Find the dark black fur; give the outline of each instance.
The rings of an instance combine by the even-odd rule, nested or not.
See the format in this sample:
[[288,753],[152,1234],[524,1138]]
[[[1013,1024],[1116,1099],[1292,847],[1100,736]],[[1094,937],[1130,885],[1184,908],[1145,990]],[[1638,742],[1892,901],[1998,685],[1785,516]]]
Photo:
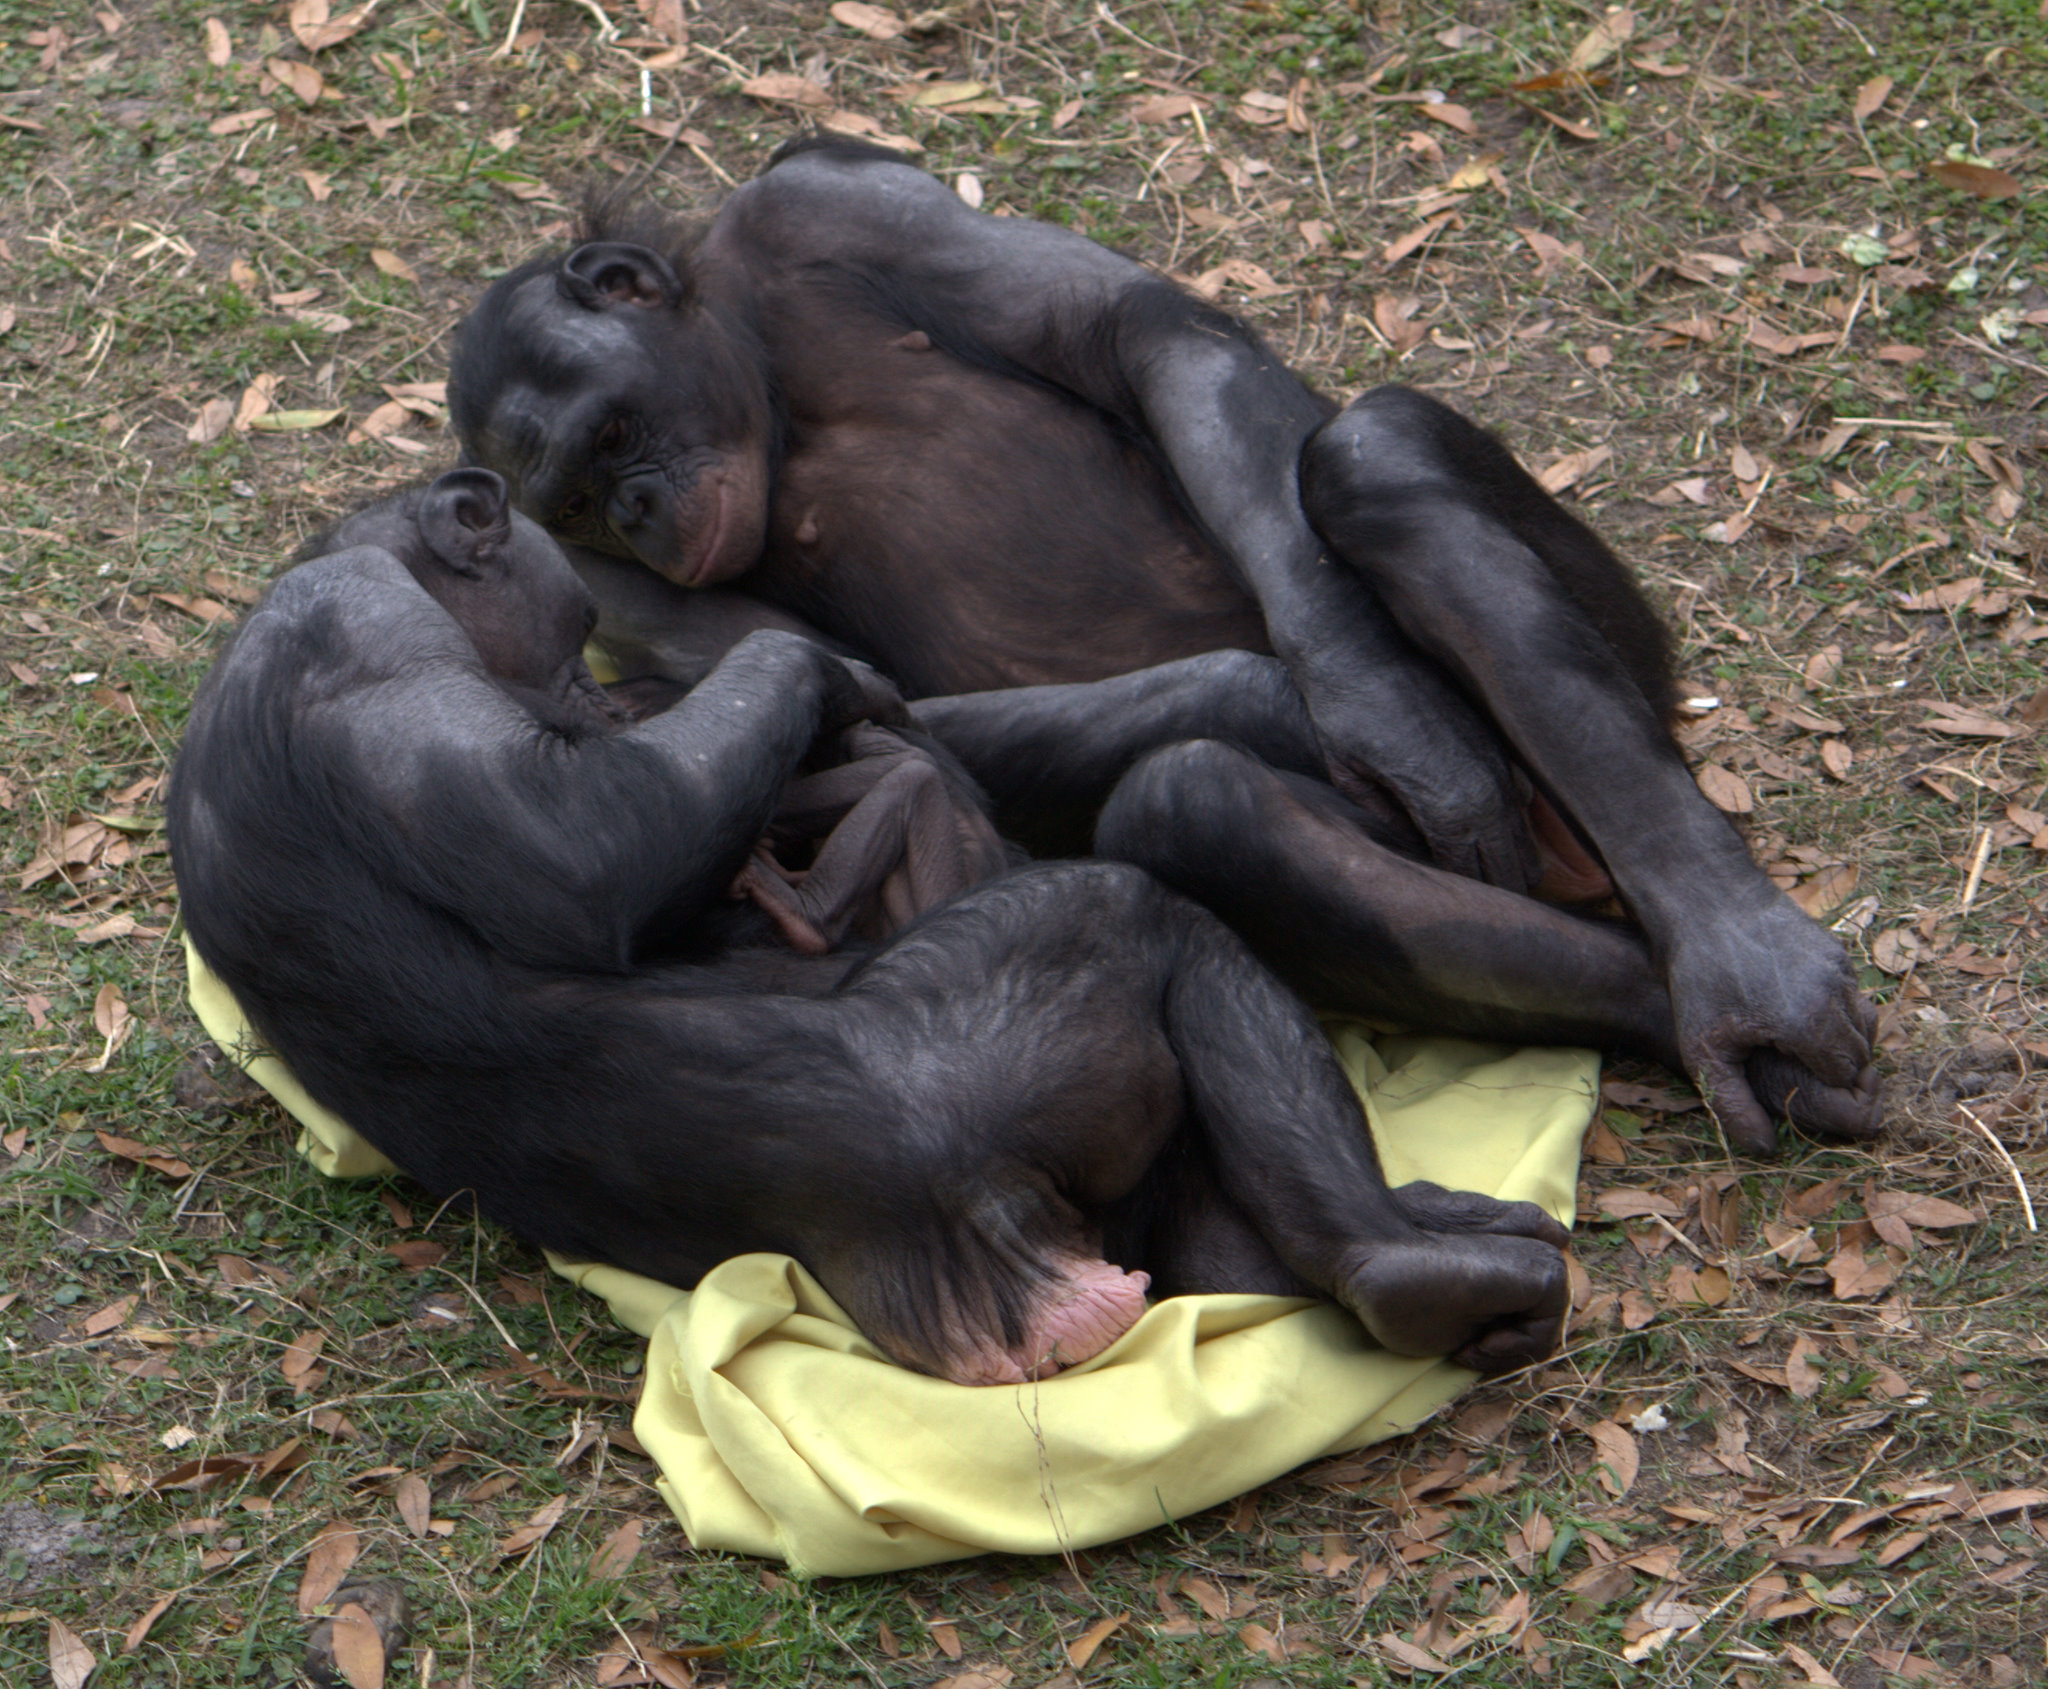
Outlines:
[[[167,799],[171,843],[192,941],[307,1089],[436,1193],[472,1192],[479,1208],[537,1244],[685,1284],[736,1252],[784,1250],[809,1265],[881,1346],[906,1363],[973,1380],[1040,1328],[1055,1292],[1115,1234],[1126,1265],[1153,1268],[1168,1288],[1301,1288],[1336,1296],[1404,1352],[1458,1351],[1480,1366],[1520,1365],[1554,1342],[1565,1300],[1558,1227],[1534,1211],[1417,1187],[1386,1191],[1354,1100],[1312,1021],[1215,919],[1116,863],[1034,867],[981,886],[874,952],[817,958],[713,942],[725,890],[819,735],[894,707],[881,683],[787,632],[755,632],[671,710],[625,726],[594,702],[578,657],[584,590],[541,530],[508,513],[497,477],[466,470],[349,519],[254,611],[201,689]],[[1177,1147],[1192,1138],[1229,1186],[1189,1199],[1157,1191],[1190,1189]],[[502,641],[508,605],[536,648]],[[1475,1200],[1492,1235],[1468,1235]]]

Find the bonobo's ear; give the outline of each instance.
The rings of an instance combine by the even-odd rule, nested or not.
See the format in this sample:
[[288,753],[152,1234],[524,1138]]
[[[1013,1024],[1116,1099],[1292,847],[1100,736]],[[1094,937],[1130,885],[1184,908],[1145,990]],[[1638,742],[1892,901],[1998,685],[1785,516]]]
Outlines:
[[561,295],[590,310],[619,304],[632,304],[648,309],[672,308],[682,299],[685,288],[669,263],[647,247],[621,242],[590,242],[574,250],[563,260],[556,279]]
[[451,571],[476,577],[497,548],[510,538],[511,520],[506,484],[495,472],[480,468],[458,468],[439,477],[423,496],[416,519],[422,537],[436,558]]

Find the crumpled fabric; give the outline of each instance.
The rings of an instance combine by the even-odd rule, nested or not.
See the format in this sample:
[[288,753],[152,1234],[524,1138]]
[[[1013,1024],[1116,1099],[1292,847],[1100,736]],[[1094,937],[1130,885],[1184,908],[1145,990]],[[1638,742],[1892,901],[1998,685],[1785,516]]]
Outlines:
[[[1475,1380],[1448,1362],[1399,1358],[1374,1348],[1350,1314],[1311,1300],[1240,1294],[1161,1300],[1106,1352],[1053,1378],[1017,1386],[967,1387],[909,1372],[884,1359],[804,1268],[788,1257],[756,1253],[723,1262],[688,1291],[607,1266],[549,1258],[555,1272],[609,1302],[616,1319],[649,1341],[634,1433],[660,1467],[659,1489],[695,1545],[783,1560],[799,1575],[853,1575],[898,1570],[987,1552],[1056,1553],[1116,1540],[1206,1509],[1321,1456],[1354,1449],[1412,1428]],[[1419,1179],[1536,1203],[1571,1224],[1580,1143],[1597,1103],[1598,1058],[1585,1050],[1511,1047],[1382,1032],[1356,1020],[1329,1019],[1325,1030],[1363,1101],[1390,1184]],[[301,1122],[300,1148],[322,1172],[343,1178],[391,1171],[391,1163],[305,1093],[278,1057],[258,1051],[238,1007],[187,943],[191,1001],[206,1031]]]

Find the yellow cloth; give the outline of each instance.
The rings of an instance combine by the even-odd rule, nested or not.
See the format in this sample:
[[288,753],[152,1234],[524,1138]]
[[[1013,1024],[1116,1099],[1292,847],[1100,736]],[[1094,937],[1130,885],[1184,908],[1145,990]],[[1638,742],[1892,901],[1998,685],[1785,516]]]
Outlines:
[[[1447,1362],[1395,1358],[1372,1348],[1351,1315],[1305,1299],[1234,1294],[1157,1302],[1117,1344],[1081,1366],[1034,1385],[970,1388],[918,1375],[884,1361],[804,1268],[788,1258],[758,1253],[725,1261],[688,1292],[610,1267],[550,1260],[556,1272],[608,1300],[620,1323],[649,1338],[645,1386],[633,1430],[661,1468],[660,1490],[696,1545],[785,1559],[799,1574],[856,1576],[989,1552],[1050,1553],[1114,1540],[1205,1509],[1322,1455],[1359,1447],[1410,1428],[1473,1381]],[[1586,1052],[1378,1034],[1356,1021],[1331,1020],[1328,1035],[1365,1104],[1390,1183],[1418,1178],[1538,1203],[1567,1223],[1572,1221],[1579,1145],[1597,1100],[1597,1058]],[[343,1176],[386,1170],[390,1163],[308,1097],[274,1055],[243,1059],[254,1042],[230,995],[187,944],[192,1003],[209,1033],[302,1122],[300,1146],[324,1171]]]

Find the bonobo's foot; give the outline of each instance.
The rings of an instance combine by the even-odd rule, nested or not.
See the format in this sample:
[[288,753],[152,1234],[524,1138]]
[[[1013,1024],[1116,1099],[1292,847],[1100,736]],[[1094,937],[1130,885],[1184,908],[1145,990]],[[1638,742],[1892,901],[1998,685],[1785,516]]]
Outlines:
[[735,878],[726,895],[735,900],[752,902],[770,917],[784,939],[798,954],[820,956],[830,953],[833,940],[813,920],[801,894],[802,872],[783,869],[764,845],[757,850]]
[[1569,1280],[1562,1252],[1569,1230],[1533,1203],[1509,1203],[1420,1181],[1394,1189],[1391,1193],[1419,1233],[1409,1238],[1371,1246],[1339,1291],[1339,1297],[1381,1345],[1402,1356],[1447,1356],[1456,1364],[1490,1375],[1538,1362],[1558,1346],[1569,1305]]
[[1125,1272],[1101,1259],[1062,1256],[1053,1263],[1057,1276],[1051,1285],[1036,1294],[1023,1341],[1008,1347],[990,1339],[963,1347],[944,1366],[943,1375],[955,1382],[972,1385],[1015,1384],[1053,1375],[1098,1354],[1134,1325],[1145,1311],[1149,1276],[1142,1272]]
[[1839,942],[1780,895],[1768,903],[1684,936],[1673,947],[1667,970],[1683,1067],[1695,1080],[1734,1148],[1754,1156],[1775,1154],[1779,1116],[1825,1136],[1871,1138],[1882,1126],[1880,1085],[1873,1063],[1874,1008],[1857,988],[1854,972]]

